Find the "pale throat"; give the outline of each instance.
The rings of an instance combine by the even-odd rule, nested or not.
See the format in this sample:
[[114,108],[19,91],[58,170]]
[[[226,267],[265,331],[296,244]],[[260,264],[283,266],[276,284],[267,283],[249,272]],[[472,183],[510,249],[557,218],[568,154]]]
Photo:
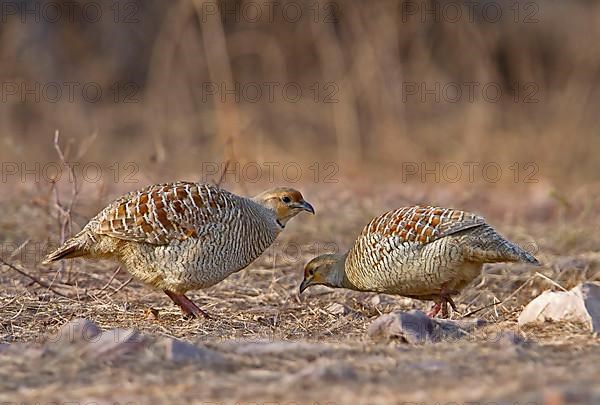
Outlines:
[[271,210],[273,214],[275,221],[280,228],[283,229],[287,225],[288,221],[292,219],[296,214],[297,213],[289,213],[292,215],[283,216],[279,216],[276,211],[277,210]]
[[279,218],[276,211],[271,209],[268,209],[272,218],[274,226],[277,232],[283,231],[287,224],[287,223],[291,217],[281,218]]

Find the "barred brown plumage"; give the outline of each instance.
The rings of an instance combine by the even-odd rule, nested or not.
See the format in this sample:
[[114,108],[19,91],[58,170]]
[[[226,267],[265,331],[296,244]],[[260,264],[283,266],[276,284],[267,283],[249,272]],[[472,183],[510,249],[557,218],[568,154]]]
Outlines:
[[312,285],[321,284],[329,286],[400,295],[423,300],[432,300],[436,303],[430,315],[435,316],[441,309],[444,316],[448,314],[447,303],[456,309],[451,296],[457,294],[480,274],[484,263],[521,261],[534,264],[539,264],[533,256],[501,236],[478,215],[460,210],[427,206],[413,206],[390,211],[375,218],[363,229],[351,249],[345,254],[329,254],[316,257],[305,266],[304,279],[300,287],[300,292]]
[[46,257],[44,264],[65,258],[82,257],[113,257],[119,260],[134,277],[156,288],[161,289],[187,314],[197,316],[204,313],[184,295],[186,291],[210,287],[250,264],[270,246],[289,220],[302,211],[314,212],[313,207],[304,200],[300,192],[291,188],[281,187],[268,190],[253,198],[241,197],[213,185],[184,182],[154,185],[126,194],[109,205],[97,215],[75,236]]

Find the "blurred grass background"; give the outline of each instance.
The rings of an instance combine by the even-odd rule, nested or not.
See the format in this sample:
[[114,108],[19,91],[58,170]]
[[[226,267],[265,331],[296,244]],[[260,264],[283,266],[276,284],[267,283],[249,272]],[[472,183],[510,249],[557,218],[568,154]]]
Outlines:
[[[407,161],[432,165],[436,162],[498,162],[506,171],[512,164],[534,162],[538,169],[536,177],[560,188],[594,182],[598,179],[600,140],[597,115],[600,77],[600,3],[595,1],[475,1],[469,4],[441,1],[340,1],[282,0],[274,4],[260,1],[3,1],[0,41],[2,96],[0,107],[1,159],[5,162],[56,161],[52,140],[55,129],[60,129],[62,139],[80,141],[98,135],[81,160],[106,163],[134,161],[160,180],[199,172],[200,162],[222,162],[232,157],[243,162],[337,162],[341,175],[366,180],[381,172],[393,178]],[[295,102],[281,92],[286,85],[301,90],[302,96]],[[274,98],[269,100],[267,83],[272,83]],[[467,96],[469,86],[473,82],[474,100]],[[483,93],[483,87],[491,86],[489,98]],[[224,90],[238,87],[237,96]],[[97,88],[103,95],[96,101]]]

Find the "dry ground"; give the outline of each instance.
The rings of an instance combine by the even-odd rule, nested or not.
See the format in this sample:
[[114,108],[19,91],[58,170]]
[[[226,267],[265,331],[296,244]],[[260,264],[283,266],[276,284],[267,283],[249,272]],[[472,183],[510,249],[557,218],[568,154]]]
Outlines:
[[[598,339],[579,324],[549,324],[519,330],[515,320],[522,306],[546,289],[569,288],[584,280],[600,280],[598,222],[593,213],[599,203],[592,188],[571,193],[568,201],[524,195],[510,199],[498,191],[483,202],[478,192],[448,190],[438,193],[389,187],[387,194],[332,187],[307,189],[304,194],[317,208],[317,216],[296,218],[273,248],[244,271],[207,290],[190,294],[214,319],[186,321],[166,297],[134,281],[124,286],[130,277],[113,263],[73,260],[63,268],[38,266],[49,242],[56,244],[58,229],[48,202],[37,192],[25,192],[1,203],[0,226],[4,259],[47,284],[52,283],[52,292],[4,265],[0,271],[0,343],[31,342],[36,345],[72,318],[89,318],[104,329],[132,327],[152,336],[169,336],[210,347],[230,359],[236,367],[216,370],[198,364],[178,365],[150,356],[135,356],[111,360],[84,360],[75,352],[67,356],[50,353],[34,358],[0,354],[0,401],[34,403],[73,401],[84,403],[161,403],[168,399],[196,403],[268,402],[309,404],[386,403],[417,402],[427,404],[457,402],[563,404],[600,402]],[[505,301],[476,314],[490,323],[462,339],[411,347],[400,342],[377,343],[365,336],[368,326],[380,313],[426,307],[430,305],[406,299],[315,287],[299,298],[297,291],[303,264],[317,253],[348,246],[356,233],[371,216],[384,209],[422,201],[462,207],[484,214],[502,233],[525,246],[536,249],[543,268],[499,264],[486,267],[484,273],[457,300],[461,314],[495,302]],[[101,198],[78,205],[74,218],[80,226],[107,201]],[[508,330],[522,335],[527,343],[516,345],[498,338],[499,332]],[[252,346],[253,350],[238,350],[249,341],[283,341],[282,345]],[[327,307],[334,302],[347,306],[348,314],[332,314]],[[14,248],[29,240],[18,252]]]

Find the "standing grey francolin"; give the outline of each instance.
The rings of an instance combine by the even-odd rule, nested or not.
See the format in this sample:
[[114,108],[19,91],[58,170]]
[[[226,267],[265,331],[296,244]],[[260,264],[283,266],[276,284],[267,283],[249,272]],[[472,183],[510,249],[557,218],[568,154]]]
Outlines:
[[314,212],[313,207],[305,201],[299,191],[283,187],[268,190],[252,198],[241,197],[212,185],[182,182],[150,186],[127,194],[113,202],[92,219],[80,232],[47,257],[43,263],[82,256],[102,258],[111,257],[118,259],[133,276],[141,281],[165,292],[182,310],[184,314],[194,316],[207,315],[184,295],[187,291],[210,287],[249,265],[271,245],[290,219],[302,211]]
[[456,307],[451,296],[457,294],[480,274],[484,263],[520,261],[538,265],[536,258],[501,236],[478,215],[458,210],[427,206],[413,206],[390,211],[373,219],[362,231],[351,250],[344,254],[327,254],[316,257],[305,266],[304,279],[300,287],[300,293],[311,285],[322,284],[328,286],[399,295],[422,300],[432,300],[435,304],[429,315],[433,317],[441,310],[444,317],[448,315],[448,302],[456,312]]

